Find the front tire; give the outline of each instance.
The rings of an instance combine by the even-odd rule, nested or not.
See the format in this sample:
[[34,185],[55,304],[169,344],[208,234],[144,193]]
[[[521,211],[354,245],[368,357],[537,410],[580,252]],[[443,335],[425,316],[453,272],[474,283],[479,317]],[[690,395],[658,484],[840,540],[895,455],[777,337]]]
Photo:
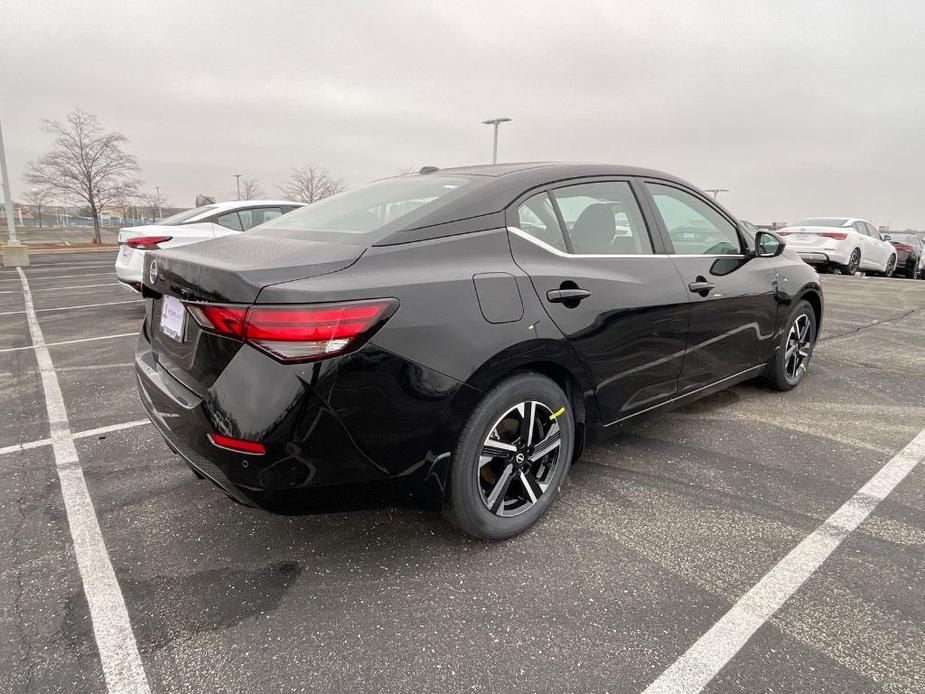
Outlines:
[[777,390],[787,391],[796,387],[804,377],[811,358],[817,335],[817,327],[815,313],[808,301],[800,300],[791,313],[773,357],[769,363],[766,379],[769,385]]
[[891,255],[887,263],[883,276],[888,277],[892,276],[895,272],[897,259],[895,255]]
[[553,502],[568,471],[575,444],[575,425],[571,403],[560,387],[548,378],[534,373],[523,373],[507,379],[487,393],[471,415],[462,432],[452,459],[444,514],[457,528],[474,537],[487,540],[502,540],[519,534],[534,524]]

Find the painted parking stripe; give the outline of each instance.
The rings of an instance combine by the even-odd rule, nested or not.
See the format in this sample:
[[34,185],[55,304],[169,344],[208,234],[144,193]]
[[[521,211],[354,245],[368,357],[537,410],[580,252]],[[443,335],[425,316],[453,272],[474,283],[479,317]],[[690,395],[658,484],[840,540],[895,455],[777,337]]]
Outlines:
[[[79,432],[72,433],[72,438],[75,440],[104,434],[150,424],[150,420],[144,419],[110,425]],[[0,447],[0,455],[18,452],[37,448],[51,444],[52,440],[48,438],[2,447]]]
[[[84,285],[78,285],[58,287],[49,287],[32,289],[32,293],[47,291],[62,291],[69,290],[115,286],[120,286],[118,282],[106,282],[108,283],[103,283]],[[20,293],[20,291],[14,290],[2,290],[0,294]]]
[[59,382],[34,309],[27,277],[21,268],[17,268],[21,279],[28,323],[40,371],[50,432],[50,438],[76,559],[89,609],[96,642],[107,687],[110,692],[148,694],[149,689],[121,590],[109,558],[75,447]]
[[711,628],[645,690],[644,694],[691,694],[701,691],[751,638],[821,565],[851,532],[855,530],[869,515],[918,464],[925,456],[925,429],[876,473],[862,488],[768,572]]
[[[143,302],[143,299],[137,299],[133,300],[129,300],[71,306],[45,308],[41,309],[31,309],[36,313],[40,312],[57,311],[91,308],[108,306],[126,304],[139,303]],[[28,313],[26,310],[21,310],[17,311],[0,312],[0,316],[23,314]]]
[[[138,331],[132,332],[108,335],[70,340],[49,343],[45,343],[45,347],[51,347],[104,340],[133,336],[138,335]],[[35,349],[35,345],[27,345],[18,347],[6,348],[0,349],[0,353],[18,351],[30,349]]]
[[[73,274],[71,275],[51,275],[47,277],[36,277],[30,278],[34,281],[43,280],[47,279],[52,280],[91,277],[110,275],[115,275],[114,270],[109,272]],[[18,277],[10,279],[0,279],[0,282],[12,282],[21,283]]]

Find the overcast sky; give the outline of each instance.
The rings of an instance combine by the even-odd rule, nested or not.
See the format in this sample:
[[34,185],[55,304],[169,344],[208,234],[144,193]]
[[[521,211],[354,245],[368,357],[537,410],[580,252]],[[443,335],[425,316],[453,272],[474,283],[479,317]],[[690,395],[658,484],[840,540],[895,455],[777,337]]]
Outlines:
[[354,186],[411,167],[476,163],[490,160],[490,128],[479,121],[505,115],[514,121],[501,127],[501,160],[582,160],[632,164],[667,170],[700,186],[729,188],[720,198],[735,214],[759,223],[817,215],[856,215],[891,226],[925,228],[925,3],[920,1],[612,2],[569,1],[485,2],[375,2],[103,0],[68,2],[2,0],[0,15],[0,109],[15,197],[27,191],[21,177],[26,162],[41,155],[51,142],[38,123],[42,117],[62,118],[75,106],[97,114],[105,127],[125,133],[148,186],[159,185],[175,205],[190,206],[197,192],[228,198],[237,172],[257,178],[272,196],[290,167],[316,161]]

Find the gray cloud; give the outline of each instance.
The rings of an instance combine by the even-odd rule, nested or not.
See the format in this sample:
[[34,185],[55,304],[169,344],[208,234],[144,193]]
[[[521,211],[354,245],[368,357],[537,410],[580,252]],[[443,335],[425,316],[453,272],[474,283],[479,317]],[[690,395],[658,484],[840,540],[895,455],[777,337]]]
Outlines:
[[38,126],[41,117],[61,117],[75,105],[99,114],[105,126],[125,132],[151,186],[160,185],[176,204],[191,204],[196,191],[228,195],[236,172],[258,177],[269,194],[292,166],[319,161],[354,185],[421,164],[449,165],[484,161],[490,155],[490,130],[479,121],[495,114],[515,118],[502,132],[502,156],[506,161],[549,159],[608,161],[662,168],[703,186],[731,188],[723,199],[738,215],[761,222],[821,214],[864,215],[883,225],[925,227],[921,195],[925,140],[921,126],[925,105],[925,5],[917,2],[396,2],[131,2],[96,0],[91,3],[18,3],[5,9],[0,22],[0,88],[4,129],[15,190],[22,193],[21,173],[26,162],[40,155],[49,142]]

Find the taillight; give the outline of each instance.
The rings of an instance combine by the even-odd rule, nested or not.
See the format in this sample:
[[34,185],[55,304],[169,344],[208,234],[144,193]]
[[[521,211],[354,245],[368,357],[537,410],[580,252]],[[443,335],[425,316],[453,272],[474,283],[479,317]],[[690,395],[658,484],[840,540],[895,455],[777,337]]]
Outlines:
[[128,246],[135,249],[144,250],[157,250],[160,244],[171,240],[172,236],[143,236],[128,239],[125,243]]
[[289,363],[310,361],[335,355],[357,347],[364,342],[394,313],[398,306],[396,298],[342,303],[293,306],[230,306],[203,304],[189,304],[188,308],[202,328],[222,334],[239,338],[266,352],[278,360]]
[[895,249],[901,251],[907,251],[911,252],[913,249],[913,247],[909,245],[897,242],[893,242]]
[[847,238],[847,232],[817,232],[821,236],[837,240],[843,240]]
[[266,451],[263,443],[235,438],[215,433],[209,433],[207,436],[211,443],[217,447],[226,449],[241,453],[245,453],[253,455],[263,455]]

